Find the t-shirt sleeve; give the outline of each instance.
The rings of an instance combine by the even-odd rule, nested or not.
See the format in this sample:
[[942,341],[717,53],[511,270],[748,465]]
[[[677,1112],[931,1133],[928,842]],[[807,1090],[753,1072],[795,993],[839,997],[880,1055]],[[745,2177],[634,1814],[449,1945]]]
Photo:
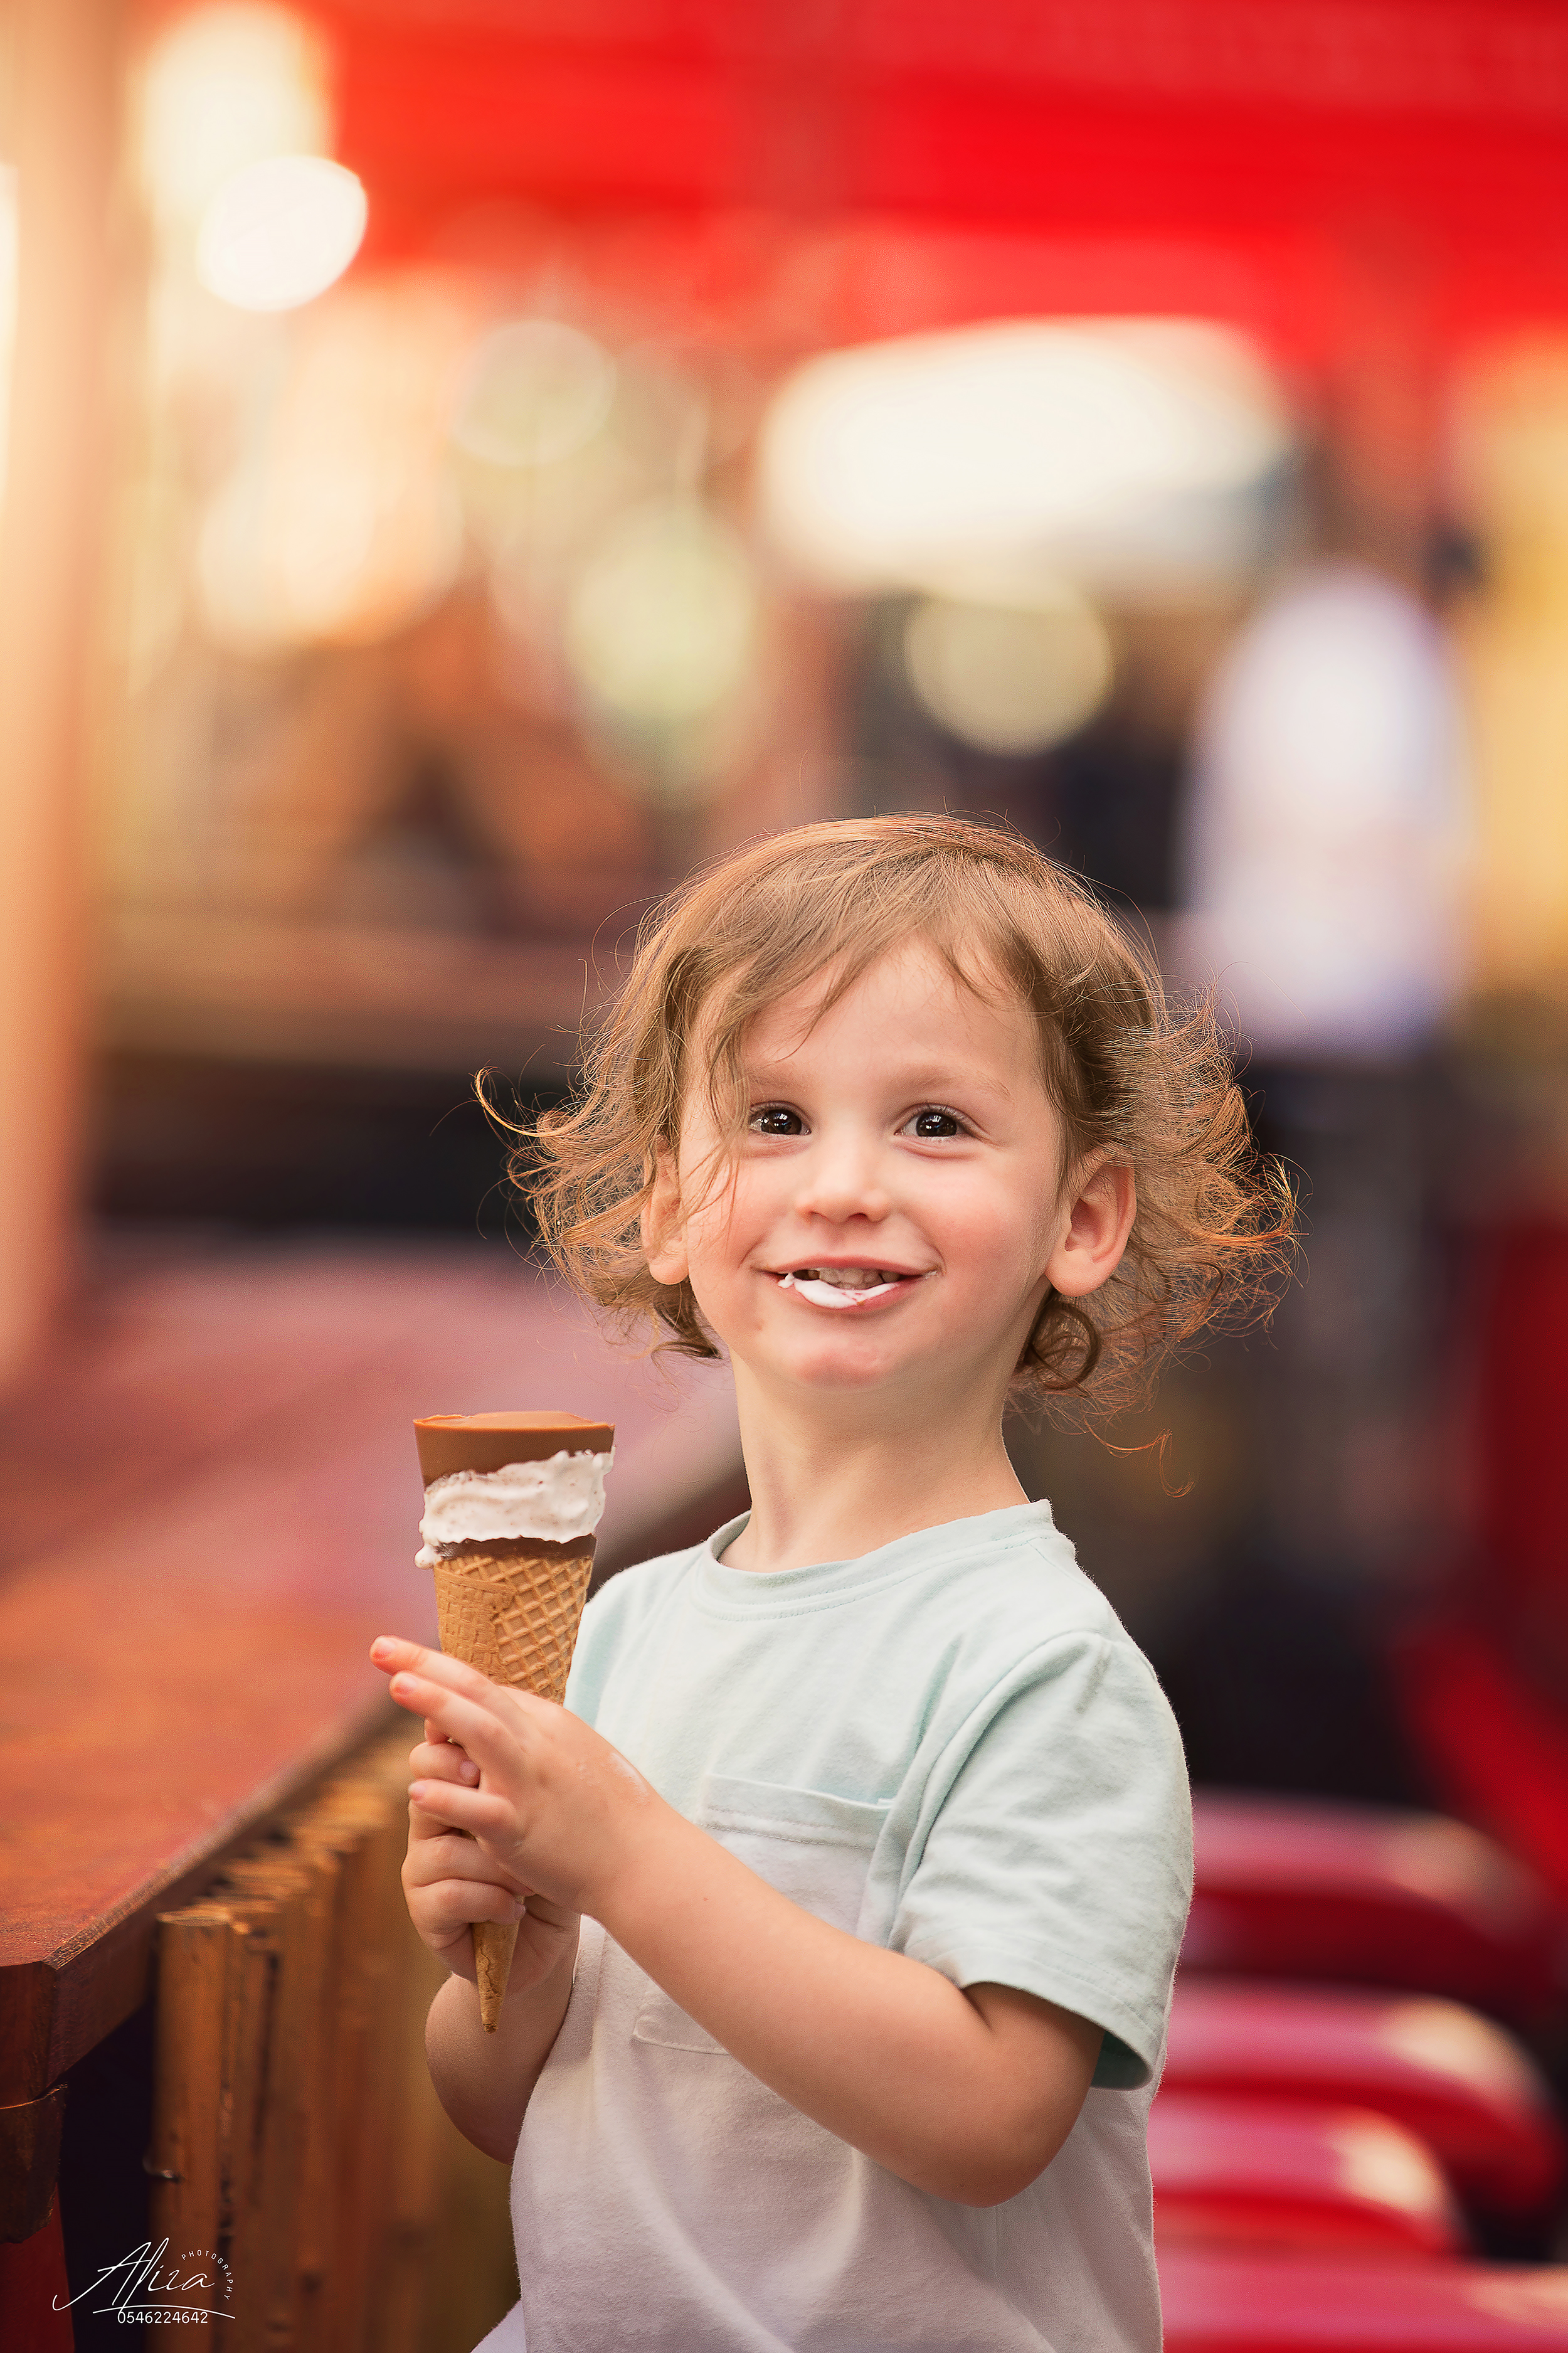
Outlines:
[[1130,1642],[1089,1630],[1057,1637],[1022,1662],[975,1707],[926,1778],[889,1942],[963,1986],[993,1981],[1040,1996],[1101,2025],[1106,2036],[1093,2082],[1106,2088],[1132,2088],[1147,2081],[1159,2062],[1176,1959],[1192,1892],[1192,1815],[1180,1733],[1148,1662]]

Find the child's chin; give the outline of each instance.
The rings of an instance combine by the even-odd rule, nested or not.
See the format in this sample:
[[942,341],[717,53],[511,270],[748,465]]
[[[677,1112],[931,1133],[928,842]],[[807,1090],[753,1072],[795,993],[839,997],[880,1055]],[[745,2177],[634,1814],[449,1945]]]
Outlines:
[[882,1343],[877,1334],[867,1328],[852,1331],[831,1328],[798,1336],[784,1353],[792,1376],[805,1384],[826,1389],[848,1390],[877,1386],[899,1369],[900,1353]]

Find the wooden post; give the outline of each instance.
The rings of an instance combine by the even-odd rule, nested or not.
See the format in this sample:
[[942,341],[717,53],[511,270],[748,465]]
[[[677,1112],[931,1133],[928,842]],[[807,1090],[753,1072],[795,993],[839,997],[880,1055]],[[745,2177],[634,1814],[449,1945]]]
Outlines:
[[98,558],[106,482],[108,322],[110,306],[110,226],[121,112],[122,0],[16,0],[11,14],[16,69],[14,118],[19,227],[19,296],[0,533],[0,1382],[12,1376],[44,1327],[69,1276],[81,1123],[84,978],[84,776]]
[[150,2213],[153,2242],[165,2237],[177,2251],[193,2246],[216,2252],[222,2218],[223,2068],[234,1926],[223,1907],[208,1905],[162,1916],[159,1923],[157,2038],[153,2119],[149,2167],[152,2181]]

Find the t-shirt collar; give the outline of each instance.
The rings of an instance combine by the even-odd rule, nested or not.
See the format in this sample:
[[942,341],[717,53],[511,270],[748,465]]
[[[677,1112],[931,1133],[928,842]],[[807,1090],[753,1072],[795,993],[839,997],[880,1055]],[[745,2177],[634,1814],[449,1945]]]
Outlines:
[[725,1524],[698,1550],[694,1559],[697,1591],[703,1604],[724,1612],[770,1613],[832,1603],[883,1583],[893,1582],[943,1561],[955,1562],[977,1551],[1008,1547],[1054,1532],[1050,1504],[1043,1501],[1017,1504],[920,1530],[858,1557],[770,1572],[727,1567],[720,1556],[749,1524],[749,1510]]

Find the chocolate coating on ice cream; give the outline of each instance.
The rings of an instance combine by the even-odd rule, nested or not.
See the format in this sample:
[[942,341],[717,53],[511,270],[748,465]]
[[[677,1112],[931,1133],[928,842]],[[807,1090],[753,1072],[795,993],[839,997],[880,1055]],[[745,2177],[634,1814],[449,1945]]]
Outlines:
[[591,1556],[595,1544],[592,1535],[565,1542],[533,1536],[519,1537],[498,1536],[466,1540],[451,1544],[437,1544],[427,1548],[441,1560],[540,1558],[560,1561]]
[[494,1472],[514,1462],[548,1461],[560,1451],[609,1453],[614,1444],[614,1426],[558,1411],[519,1411],[469,1415],[437,1415],[416,1419],[415,1427],[422,1476],[426,1484],[462,1472]]

